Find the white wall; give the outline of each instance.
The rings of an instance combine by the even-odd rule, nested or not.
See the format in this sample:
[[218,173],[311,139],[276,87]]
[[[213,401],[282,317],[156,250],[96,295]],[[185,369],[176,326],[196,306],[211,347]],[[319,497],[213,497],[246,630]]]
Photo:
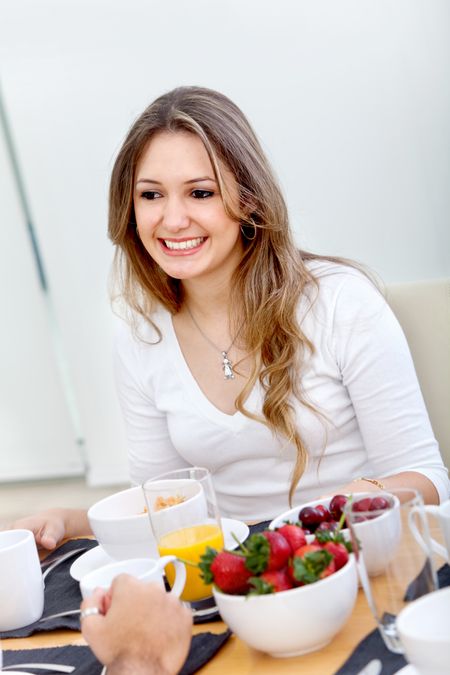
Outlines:
[[64,340],[71,364],[91,467],[90,481],[96,483],[122,479],[126,473],[124,439],[110,372],[111,318],[105,283],[112,253],[105,235],[107,183],[115,152],[131,122],[154,97],[179,84],[198,84],[220,89],[236,101],[250,117],[274,164],[286,193],[299,242],[308,249],[357,258],[379,272],[387,282],[446,276],[450,274],[449,206],[450,160],[450,6],[447,0],[263,0],[167,0],[163,3],[152,0],[3,0],[0,21],[0,58],[4,90]]
[[48,316],[46,298],[40,287],[23,216],[16,192],[3,138],[0,134],[0,311],[1,315],[0,346],[0,481],[78,474],[82,474],[83,466],[75,440],[75,435],[58,372],[56,357]]

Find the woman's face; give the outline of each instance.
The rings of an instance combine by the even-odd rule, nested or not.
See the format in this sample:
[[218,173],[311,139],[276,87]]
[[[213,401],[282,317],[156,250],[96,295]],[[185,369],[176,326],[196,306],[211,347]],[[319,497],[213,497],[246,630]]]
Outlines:
[[[201,280],[210,283],[215,279],[229,279],[241,259],[243,251],[239,222],[232,219],[225,211],[211,163],[202,141],[193,134],[182,132],[161,132],[151,139],[137,167],[134,191],[134,206],[138,231],[144,247],[159,266],[171,277],[186,281]],[[238,202],[238,191],[235,179],[229,170],[223,169],[223,175],[229,193],[235,201],[233,205],[237,212]]]

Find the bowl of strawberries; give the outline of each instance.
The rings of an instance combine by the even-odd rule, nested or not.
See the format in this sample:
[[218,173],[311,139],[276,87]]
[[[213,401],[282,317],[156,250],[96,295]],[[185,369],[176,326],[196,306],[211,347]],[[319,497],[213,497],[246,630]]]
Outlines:
[[351,553],[351,545],[339,531],[323,531],[307,538],[301,526],[292,523],[277,530],[268,529],[251,535],[236,551],[215,551],[211,549],[202,557],[201,568],[206,583],[213,583],[214,598],[222,618],[237,636],[252,647],[276,657],[288,657],[317,650],[329,643],[347,621],[353,609],[357,593],[357,575],[354,557]]

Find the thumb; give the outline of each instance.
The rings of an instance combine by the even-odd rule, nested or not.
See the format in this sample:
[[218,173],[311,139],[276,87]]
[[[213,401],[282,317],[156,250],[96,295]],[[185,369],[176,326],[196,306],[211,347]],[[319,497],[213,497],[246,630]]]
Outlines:
[[38,544],[39,544],[44,548],[48,550],[52,550],[57,546],[57,541],[55,537],[52,533],[46,531],[40,535],[37,539]]
[[36,535],[36,541],[44,548],[49,550],[53,550],[61,540],[64,535],[64,528],[60,524],[51,522],[47,522],[40,530]]

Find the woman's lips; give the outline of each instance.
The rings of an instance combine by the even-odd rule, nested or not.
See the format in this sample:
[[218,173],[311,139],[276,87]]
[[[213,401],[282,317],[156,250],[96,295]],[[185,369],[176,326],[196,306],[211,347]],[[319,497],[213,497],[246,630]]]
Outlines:
[[159,238],[159,241],[165,254],[171,256],[181,256],[190,255],[197,252],[203,245],[207,238],[202,236],[198,237],[177,239],[173,238]]

